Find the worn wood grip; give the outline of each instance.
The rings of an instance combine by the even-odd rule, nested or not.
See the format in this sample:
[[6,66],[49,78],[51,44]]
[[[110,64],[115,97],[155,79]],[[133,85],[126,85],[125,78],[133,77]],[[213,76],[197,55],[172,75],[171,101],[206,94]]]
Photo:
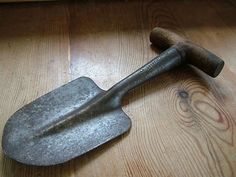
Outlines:
[[222,70],[224,65],[224,61],[220,58],[211,52],[197,45],[178,35],[177,34],[165,29],[159,27],[155,27],[152,31],[150,35],[150,40],[154,45],[159,47],[162,49],[167,49],[171,47],[172,47],[176,48],[184,59],[186,59],[187,63],[193,65],[198,68],[200,69],[212,77],[214,77],[218,76],[221,71]]

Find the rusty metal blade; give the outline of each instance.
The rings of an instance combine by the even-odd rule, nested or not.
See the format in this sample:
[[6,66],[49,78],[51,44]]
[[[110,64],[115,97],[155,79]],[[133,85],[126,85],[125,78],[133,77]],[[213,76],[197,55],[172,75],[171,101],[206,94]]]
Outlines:
[[[101,89],[90,79],[85,77],[81,77],[41,97],[17,111],[8,121],[4,129],[4,134],[2,144],[4,153],[11,158],[26,164],[42,166],[51,165],[62,163],[85,153],[114,138],[126,132],[131,127],[131,122],[129,118],[122,110],[119,103],[115,108],[104,111],[94,111],[94,108],[88,106],[93,102],[103,96],[105,92]],[[104,104],[101,104],[95,108],[98,110],[103,110]],[[87,107],[91,110],[81,111],[84,107]]]

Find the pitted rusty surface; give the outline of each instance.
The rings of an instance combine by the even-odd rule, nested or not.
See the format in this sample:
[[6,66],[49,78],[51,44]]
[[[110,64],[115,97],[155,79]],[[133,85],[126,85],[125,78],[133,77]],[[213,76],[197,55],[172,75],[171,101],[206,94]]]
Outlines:
[[[125,132],[130,128],[131,124],[130,120],[127,116],[121,109],[120,105],[115,109],[98,114],[93,114],[92,110],[88,110],[82,117],[80,114],[81,107],[100,94],[104,92],[89,78],[82,77],[75,80],[39,98],[33,102],[27,105],[15,113],[8,121],[4,129],[3,144],[4,153],[10,157],[22,163],[34,165],[50,165],[62,163],[89,151],[94,148]],[[56,125],[60,124],[64,126],[58,128]]]

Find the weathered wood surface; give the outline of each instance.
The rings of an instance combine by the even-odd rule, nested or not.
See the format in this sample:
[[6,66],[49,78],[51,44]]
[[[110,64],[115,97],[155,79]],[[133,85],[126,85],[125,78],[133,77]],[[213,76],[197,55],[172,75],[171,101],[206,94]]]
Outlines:
[[11,114],[27,103],[61,85],[80,76],[87,76],[93,79],[101,88],[106,89],[149,60],[156,55],[155,49],[151,48],[148,37],[150,30],[155,26],[165,27],[185,35],[191,40],[209,49],[224,59],[226,64],[222,74],[215,80],[192,68],[184,67],[163,75],[130,92],[124,100],[124,110],[132,118],[133,126],[129,133],[83,156],[62,165],[50,167],[32,167],[23,165],[9,159],[0,154],[0,177],[37,177],[114,176],[161,176],[198,177],[202,176],[217,177],[231,177],[236,176],[236,99],[235,95],[236,83],[235,77],[236,73],[236,4],[232,1],[185,1],[181,0],[173,1],[169,0],[161,1],[103,1],[62,2],[31,3],[19,4],[5,4],[0,6],[0,129],[1,135],[5,123]]

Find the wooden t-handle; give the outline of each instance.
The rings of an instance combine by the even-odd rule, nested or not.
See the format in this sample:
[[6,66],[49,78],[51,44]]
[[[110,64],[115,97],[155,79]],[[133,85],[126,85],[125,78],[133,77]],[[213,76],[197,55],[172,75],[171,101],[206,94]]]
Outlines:
[[167,49],[171,47],[173,47],[179,52],[182,57],[186,59],[187,63],[193,65],[198,68],[200,69],[212,77],[216,77],[220,73],[223,68],[224,64],[224,61],[220,58],[211,52],[193,43],[178,35],[177,34],[165,29],[159,27],[155,27],[152,31],[150,35],[150,41],[155,45],[163,49]]

